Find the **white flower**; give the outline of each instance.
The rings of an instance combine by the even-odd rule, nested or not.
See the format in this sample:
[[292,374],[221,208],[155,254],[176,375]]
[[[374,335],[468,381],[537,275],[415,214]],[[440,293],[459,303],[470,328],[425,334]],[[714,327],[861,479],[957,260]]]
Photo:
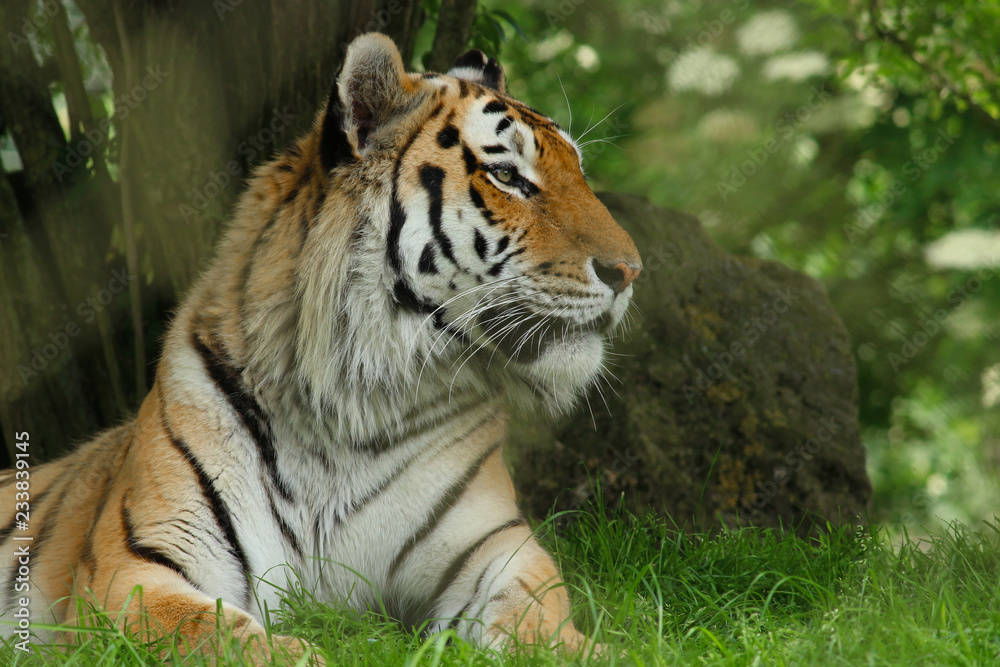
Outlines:
[[737,32],[737,37],[741,50],[748,55],[763,55],[773,53],[791,48],[799,38],[799,32],[795,21],[788,13],[778,10],[759,12],[745,23]]
[[784,78],[796,82],[801,82],[813,76],[821,75],[828,72],[830,63],[823,53],[816,51],[805,51],[772,57],[766,61],[763,67],[763,74],[764,78],[771,81]]
[[699,122],[697,128],[700,134],[711,140],[718,141],[729,141],[742,140],[755,135],[759,129],[755,120],[750,114],[741,111],[725,109],[716,109],[705,114]]
[[680,92],[689,90],[696,91],[709,95],[717,95],[727,90],[740,73],[739,65],[733,58],[720,54],[707,47],[697,47],[683,52],[671,66],[668,72],[668,81],[672,92]]
[[590,72],[599,68],[600,64],[600,59],[596,50],[590,46],[585,44],[578,47],[575,54],[575,57],[579,66],[586,71]]
[[539,42],[530,43],[528,49],[530,58],[534,61],[539,62],[547,62],[552,60],[565,51],[572,45],[574,40],[572,34],[563,28],[553,35]]
[[1000,265],[1000,232],[981,229],[966,229],[952,232],[928,245],[925,250],[925,260],[933,269],[971,269],[989,266],[996,268]]

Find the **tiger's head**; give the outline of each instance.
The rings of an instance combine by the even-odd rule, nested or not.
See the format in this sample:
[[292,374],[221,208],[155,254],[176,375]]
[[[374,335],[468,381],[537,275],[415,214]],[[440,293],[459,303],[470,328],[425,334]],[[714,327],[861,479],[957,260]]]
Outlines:
[[[369,351],[363,369],[355,358],[355,381],[380,377],[380,369],[407,369],[392,380],[400,387],[443,380],[459,388],[493,391],[514,383],[556,411],[569,407],[603,370],[606,337],[624,317],[642,261],[634,244],[587,185],[581,166],[581,152],[571,137],[547,117],[505,94],[504,74],[496,61],[474,50],[459,58],[448,74],[408,74],[393,42],[381,34],[366,34],[351,42],[333,99],[317,124],[323,126],[320,152],[339,205],[327,201],[322,217],[334,218],[349,207],[358,211],[349,242],[351,259],[338,270],[316,270],[314,292],[338,292],[338,308],[352,325],[339,331],[341,348],[351,338],[356,358],[361,347]],[[325,339],[330,313],[316,308],[311,326],[301,327],[299,346],[314,347],[315,359],[339,344]],[[332,241],[309,238],[317,267]],[[330,304],[316,293],[305,302]],[[331,291],[330,280],[343,287]]]

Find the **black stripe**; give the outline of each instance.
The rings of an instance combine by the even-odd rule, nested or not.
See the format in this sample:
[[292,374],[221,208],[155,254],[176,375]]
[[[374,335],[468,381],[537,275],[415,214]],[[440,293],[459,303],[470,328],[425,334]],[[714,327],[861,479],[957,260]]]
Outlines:
[[[357,449],[364,449],[368,450],[377,457],[393,449],[394,445],[406,442],[423,434],[436,427],[439,421],[431,422],[419,422],[411,424],[398,432],[389,432],[375,437],[365,442],[352,442],[351,446]],[[431,401],[423,405],[415,407],[404,416],[404,420],[411,421],[414,414],[423,414],[444,405],[449,405],[451,401],[445,398]],[[463,433],[450,439],[448,445],[464,438],[476,430],[492,417],[487,416]],[[454,417],[468,413],[474,406],[465,406],[448,413],[447,417]],[[411,457],[410,462],[415,461],[416,457]],[[438,313],[445,309],[438,309]]]
[[[235,557],[245,578],[249,576],[249,565],[244,551],[237,536],[228,507],[199,461],[193,454],[184,442],[173,434],[163,414],[163,427],[169,441],[191,465],[203,496],[206,500],[219,528],[223,531],[228,551]],[[251,594],[248,581],[244,594],[245,608],[249,608],[251,601]]]
[[454,126],[449,124],[438,133],[437,137],[437,141],[440,146],[445,149],[450,149],[459,143],[459,130]]
[[297,537],[292,529],[287,523],[284,518],[279,512],[272,498],[269,497],[269,501],[272,517],[278,525],[279,529],[284,537],[288,542],[297,555],[301,558],[303,552]]
[[391,198],[390,211],[390,226],[387,238],[387,250],[389,262],[393,270],[397,273],[401,273],[401,264],[399,242],[401,230],[406,220],[406,215],[397,196],[397,191],[394,184]]
[[524,252],[526,248],[519,248],[505,256],[503,259],[493,265],[488,271],[488,275],[496,277],[499,274],[503,267],[511,258]]
[[520,114],[525,122],[529,122],[537,126],[546,127],[553,127],[558,129],[562,129],[560,126],[539,111],[519,101],[513,100],[514,106]]
[[387,252],[390,265],[396,273],[401,273],[401,265],[399,241],[402,228],[406,220],[406,215],[402,207],[397,195],[396,187],[394,186],[391,198],[390,209],[390,226],[387,238]]
[[[423,130],[423,126],[416,129],[409,137],[400,151],[393,168],[392,189],[390,208],[390,226],[387,238],[387,256],[391,267],[397,273],[401,273],[401,265],[399,241],[402,228],[406,220],[406,216],[398,197],[398,182],[402,161],[415,140]],[[432,117],[441,111],[440,104],[435,110]]]
[[12,518],[9,524],[2,529],[0,529],[0,543],[2,543],[14,530],[16,526],[16,518]]
[[182,544],[186,544],[193,548],[198,548],[198,546],[207,547],[207,543],[190,532],[173,522],[165,521],[158,521],[147,525],[150,529],[160,526],[166,526],[172,530],[169,538],[173,547],[178,551],[186,556],[192,561],[198,561],[197,557],[185,548]]
[[[202,536],[195,533],[185,527],[196,528],[191,523],[177,518],[174,518],[168,521],[158,521],[149,525],[154,526],[164,525],[183,534],[183,536],[177,536],[184,540],[193,547],[199,544],[208,551],[212,552],[212,547]],[[213,534],[216,542],[220,544],[225,548],[225,545],[218,536]],[[181,550],[186,554],[192,556],[188,552]]]
[[498,123],[496,127],[495,132],[498,136],[513,123],[513,119],[509,116],[507,116]]
[[328,192],[327,188],[321,189],[314,202],[314,206],[313,217],[317,216],[322,211]]
[[468,96],[469,92],[469,87],[467,82],[464,79],[460,78],[458,79],[459,85],[459,97],[464,98]]
[[254,441],[261,460],[273,484],[282,498],[290,502],[294,501],[292,493],[278,470],[276,450],[273,443],[270,425],[265,412],[245,386],[242,380],[243,369],[234,367],[203,342],[196,330],[191,333],[192,344],[201,356],[206,370],[215,383],[219,391],[225,396],[233,410],[240,416],[242,422]]
[[495,562],[504,557],[504,554],[500,554],[491,559],[482,569],[474,587],[473,593],[470,597],[468,602],[459,613],[452,620],[449,624],[450,629],[455,630],[458,624],[465,615],[470,611],[476,600],[480,595],[480,590],[486,575],[489,570]]
[[470,183],[469,190],[469,195],[472,202],[481,213],[486,220],[488,224],[493,225],[497,222],[491,210],[487,208],[483,198],[474,185]]
[[[421,451],[412,455],[395,469],[388,478],[359,500],[353,503],[342,515],[338,517],[338,521],[343,521],[351,515],[358,513],[396,481],[404,471],[410,468],[416,460],[420,458],[425,452]],[[440,449],[445,449],[457,442],[463,441],[467,436],[482,427],[482,425],[495,418],[493,414],[488,414],[466,431],[460,435],[451,439],[449,443]],[[399,441],[415,438],[429,430],[435,428],[437,424],[432,424],[422,428],[408,431],[398,437]],[[387,445],[383,451],[389,450]]]
[[487,241],[477,227],[474,231],[474,248],[480,259],[485,261],[488,249]]
[[419,259],[418,268],[418,272],[425,274],[437,274],[438,270],[434,261],[434,254],[432,246],[428,243],[424,248]]
[[495,99],[490,102],[484,106],[483,113],[500,113],[505,112],[508,108],[508,104],[501,100]]
[[395,282],[393,295],[397,304],[406,309],[412,312],[430,314],[435,311],[436,306],[428,302],[421,299],[417,296],[404,278],[400,278]]
[[[541,589],[539,588],[532,589],[521,577],[517,577],[516,580],[522,589],[527,595],[529,597],[536,601],[539,601],[535,594]],[[506,591],[501,591],[490,600],[494,602],[494,598],[506,597]]]
[[509,243],[509,236],[505,235],[498,242],[494,254],[498,255],[502,253],[507,247]]
[[440,597],[466,567],[469,561],[474,555],[489,539],[502,532],[514,527],[526,525],[525,520],[519,516],[487,532],[452,561],[442,575],[435,590],[430,599],[435,604]]
[[482,467],[492,454],[498,450],[501,443],[497,442],[481,455],[465,472],[439,499],[424,523],[406,542],[393,559],[388,571],[387,580],[392,581],[397,570],[416,546],[431,533],[445,515],[461,497],[468,486],[478,475]]
[[130,512],[123,500],[121,511],[121,518],[125,536],[125,545],[132,554],[141,560],[168,568],[182,577],[194,587],[194,584],[184,569],[167,555],[158,549],[140,544],[136,535]]
[[299,176],[298,182],[285,194],[282,202],[282,206],[286,206],[296,200],[304,189],[308,186],[313,174],[313,167],[307,164]]
[[509,152],[507,147],[502,145],[496,144],[498,145],[490,145],[482,147],[483,151],[488,154],[496,154]]
[[205,538],[206,534],[213,539],[214,543],[220,546],[228,552],[230,547],[224,536],[220,536],[216,531],[206,532],[203,528],[196,526],[190,522],[176,517],[167,522],[163,522],[182,532],[201,543],[208,551],[214,554],[214,550],[212,546]]
[[442,230],[441,225],[443,198],[443,184],[445,173],[440,167],[424,164],[419,171],[421,183],[428,194],[429,200],[429,220],[433,235],[439,246],[443,255],[449,260],[457,265],[453,252],[451,241]]
[[447,332],[451,340],[458,339],[470,346],[472,342],[464,332],[453,327],[449,323],[445,321],[446,309],[440,307],[434,312],[433,321],[435,328]]
[[479,164],[478,160],[472,151],[467,146],[463,144],[463,158],[465,162],[467,174],[470,175],[476,172],[479,168]]
[[517,181],[516,185],[526,197],[530,197],[536,195],[540,190],[537,185],[522,176],[518,175]]

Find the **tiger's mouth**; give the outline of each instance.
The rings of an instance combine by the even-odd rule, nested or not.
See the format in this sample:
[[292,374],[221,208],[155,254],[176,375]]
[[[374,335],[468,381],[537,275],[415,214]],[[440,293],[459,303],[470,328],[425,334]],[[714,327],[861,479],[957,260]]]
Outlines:
[[580,323],[561,316],[532,313],[520,307],[513,307],[508,309],[488,308],[478,317],[478,323],[486,338],[495,348],[513,361],[520,363],[533,363],[553,345],[588,337],[605,337],[618,323],[609,311],[585,323]]

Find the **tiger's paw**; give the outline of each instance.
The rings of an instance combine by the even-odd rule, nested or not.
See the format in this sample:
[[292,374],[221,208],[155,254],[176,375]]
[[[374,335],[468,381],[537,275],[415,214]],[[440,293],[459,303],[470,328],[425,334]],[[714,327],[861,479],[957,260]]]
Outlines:
[[607,645],[594,642],[585,635],[573,629],[563,631],[549,643],[557,650],[565,654],[584,659],[594,657],[603,657],[610,654]]
[[509,653],[516,653],[524,651],[530,652],[540,647],[549,647],[562,654],[582,659],[594,657],[604,657],[610,655],[610,650],[607,645],[594,642],[574,628],[566,628],[546,641],[540,638],[537,629],[527,630],[523,628],[519,628],[515,638],[510,632],[495,626],[491,632],[487,634],[486,645],[491,648]]
[[279,655],[284,654],[291,658],[296,665],[300,659],[308,655],[308,661],[304,664],[313,667],[323,667],[327,664],[325,659],[319,652],[318,648],[313,644],[309,642],[295,637],[276,635],[271,638],[275,646],[275,650]]
[[[307,665],[311,667],[325,667],[327,663],[325,659],[319,652],[316,646],[307,641],[292,636],[272,635],[269,641],[256,636],[250,640],[249,658],[255,667],[262,667],[274,664],[273,658],[285,659],[286,663],[292,665]],[[306,662],[299,662],[306,658]]]

